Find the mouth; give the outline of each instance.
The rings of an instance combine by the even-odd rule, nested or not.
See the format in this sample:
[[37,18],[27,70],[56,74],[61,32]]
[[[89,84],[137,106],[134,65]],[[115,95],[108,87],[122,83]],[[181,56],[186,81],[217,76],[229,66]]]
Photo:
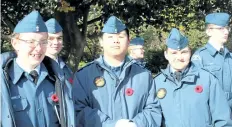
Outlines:
[[120,47],[118,46],[113,46],[110,48],[116,49],[120,49]]
[[38,60],[39,59],[42,57],[42,54],[31,54],[30,56],[34,57],[33,58]]

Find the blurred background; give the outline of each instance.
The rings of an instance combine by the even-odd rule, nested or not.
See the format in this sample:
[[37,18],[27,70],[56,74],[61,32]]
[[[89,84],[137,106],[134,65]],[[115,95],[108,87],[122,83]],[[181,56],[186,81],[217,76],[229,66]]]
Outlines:
[[[54,16],[59,22],[63,28],[64,38],[64,47],[61,54],[63,58],[74,71],[83,66],[87,63],[99,57],[102,51],[101,47],[100,47],[98,38],[105,22],[109,16],[114,15],[121,19],[126,24],[130,31],[130,38],[134,38],[136,36],[142,36],[145,40],[145,60],[147,63],[147,67],[154,75],[162,68],[166,68],[167,62],[164,57],[164,51],[163,50],[167,36],[171,29],[171,28],[176,27],[185,35],[189,38],[191,47],[193,51],[207,43],[207,37],[205,33],[204,17],[209,13],[216,12],[226,12],[232,15],[232,0],[1,0],[1,52],[4,52],[12,50],[10,43],[10,36],[16,24],[26,15],[33,10],[39,10],[45,21]],[[231,31],[230,36],[227,45],[232,50],[232,43]]]

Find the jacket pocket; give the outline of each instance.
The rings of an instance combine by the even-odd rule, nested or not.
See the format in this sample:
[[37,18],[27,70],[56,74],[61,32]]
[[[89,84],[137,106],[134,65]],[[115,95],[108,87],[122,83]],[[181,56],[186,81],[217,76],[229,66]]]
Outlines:
[[26,98],[22,98],[19,96],[14,96],[16,97],[11,97],[13,108],[14,111],[17,112],[25,110],[28,106],[28,103]]

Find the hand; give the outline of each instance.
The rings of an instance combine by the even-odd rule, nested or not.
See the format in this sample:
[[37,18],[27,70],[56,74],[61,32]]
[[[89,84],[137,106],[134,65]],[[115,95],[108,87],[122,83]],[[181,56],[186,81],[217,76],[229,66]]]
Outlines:
[[117,121],[115,125],[115,127],[137,127],[137,126],[134,122],[127,119],[121,119]]

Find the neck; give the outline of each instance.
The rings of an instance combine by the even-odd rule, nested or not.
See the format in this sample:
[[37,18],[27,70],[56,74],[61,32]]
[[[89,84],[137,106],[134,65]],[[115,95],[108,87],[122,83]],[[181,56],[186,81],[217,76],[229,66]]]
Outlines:
[[209,42],[216,50],[220,50],[220,47],[221,49],[224,45],[224,43],[222,42],[215,42],[214,40],[210,39],[209,38]]
[[56,60],[58,57],[57,53],[56,55],[51,55],[53,54],[46,53],[46,56],[50,57],[51,59]]
[[31,71],[37,67],[39,65],[27,65],[29,64],[26,65],[23,63],[19,61],[23,61],[18,58],[16,58],[16,62],[24,71],[29,73]]
[[124,57],[118,56],[111,57],[113,56],[108,56],[104,54],[104,58],[107,63],[111,66],[116,67],[120,66],[125,58],[125,55]]

